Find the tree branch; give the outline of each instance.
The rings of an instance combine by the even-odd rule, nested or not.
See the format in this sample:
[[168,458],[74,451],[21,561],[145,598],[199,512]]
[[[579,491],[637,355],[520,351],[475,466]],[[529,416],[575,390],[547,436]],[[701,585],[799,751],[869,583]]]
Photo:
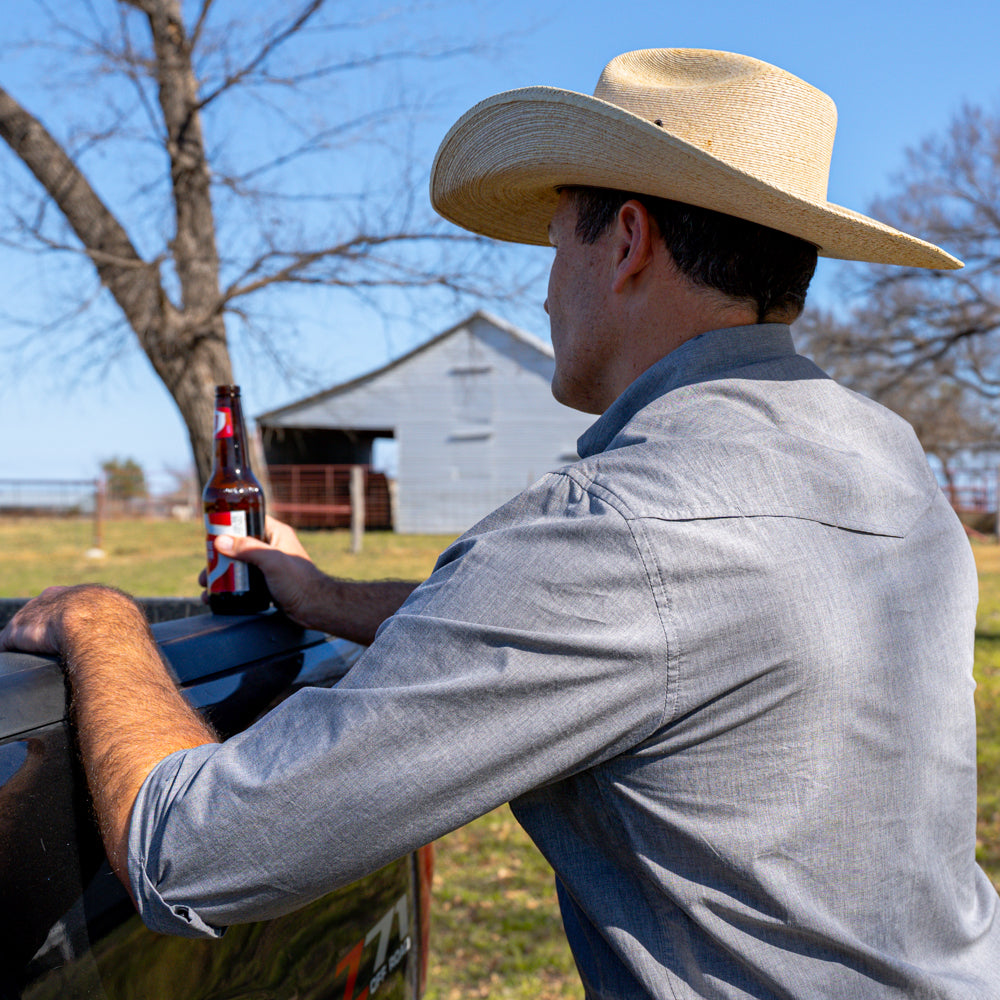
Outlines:
[[[247,265],[242,274],[223,291],[223,302],[228,303],[238,298],[250,295],[272,285],[284,283],[335,285],[404,285],[457,284],[441,274],[425,270],[409,270],[401,263],[383,258],[377,261],[368,256],[368,252],[383,245],[426,242],[475,242],[477,238],[458,234],[421,233],[415,232],[383,235],[361,234],[341,243],[311,251],[289,251],[273,249],[259,256]],[[364,259],[368,263],[378,263],[400,274],[409,273],[411,281],[391,281],[353,278],[340,280],[330,275],[307,275],[309,269],[322,262],[333,260],[356,263]],[[265,270],[267,265],[278,260],[288,260],[285,265],[251,280],[247,280]]]
[[[196,110],[202,110],[224,93],[242,82],[264,63],[268,57],[292,37],[296,35],[323,6],[326,0],[310,0],[303,9],[297,14],[286,28],[267,38],[257,53],[250,58],[240,69],[227,75],[220,84],[211,91],[201,97]],[[131,3],[149,3],[151,0],[126,0]]]
[[86,178],[58,142],[41,123],[5,90],[0,87],[0,135],[33,174],[62,213],[97,269],[102,284],[109,289],[133,327],[138,331],[147,329],[158,311],[160,298],[163,294],[156,266],[143,260],[129,238],[124,228],[95,192]]

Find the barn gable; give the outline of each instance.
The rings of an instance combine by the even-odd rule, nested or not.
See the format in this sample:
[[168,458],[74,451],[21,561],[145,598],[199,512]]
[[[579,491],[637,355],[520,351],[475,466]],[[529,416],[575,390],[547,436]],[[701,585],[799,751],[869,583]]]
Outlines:
[[284,463],[370,462],[373,440],[394,437],[398,448],[396,529],[401,532],[460,533],[544,473],[574,458],[577,438],[594,418],[559,405],[550,394],[554,363],[551,346],[481,310],[404,356],[375,371],[258,417],[268,465]]

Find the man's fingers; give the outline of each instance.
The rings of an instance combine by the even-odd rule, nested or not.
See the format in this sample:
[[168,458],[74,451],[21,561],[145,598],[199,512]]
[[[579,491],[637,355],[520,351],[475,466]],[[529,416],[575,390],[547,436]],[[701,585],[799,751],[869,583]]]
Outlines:
[[214,538],[216,550],[228,557],[252,563],[259,564],[261,553],[266,553],[274,551],[268,543],[252,537],[240,537],[228,535],[219,535]]
[[0,651],[6,650],[39,653],[58,653],[58,646],[49,636],[46,624],[35,622],[16,622],[12,619],[0,634]]
[[293,528],[287,524],[267,514],[265,519],[266,537],[271,546],[287,554],[309,559],[308,554],[298,538]]
[[227,557],[249,562],[264,568],[273,560],[273,556],[279,554],[294,556],[310,561],[308,554],[291,527],[270,517],[266,517],[268,538],[266,542],[250,536],[244,537],[225,535],[216,536],[214,540],[217,550]]
[[15,650],[38,653],[58,653],[58,618],[61,595],[71,588],[59,586],[48,588],[18,611],[0,634],[0,650]]
[[[237,560],[255,565],[266,573],[274,568],[275,558],[281,558],[281,552],[268,543],[253,537],[242,537],[227,535],[218,535],[213,538],[213,543],[217,552],[226,559]],[[202,588],[201,601],[206,604],[210,602],[208,569],[202,569],[197,580]],[[222,568],[226,567],[223,561]]]

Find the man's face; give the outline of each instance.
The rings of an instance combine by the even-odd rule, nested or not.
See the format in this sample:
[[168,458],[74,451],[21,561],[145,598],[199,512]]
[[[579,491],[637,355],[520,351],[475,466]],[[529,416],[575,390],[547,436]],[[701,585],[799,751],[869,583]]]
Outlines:
[[556,363],[551,392],[560,403],[585,412],[602,413],[616,396],[609,388],[610,362],[616,349],[609,318],[607,301],[610,284],[610,234],[605,234],[593,244],[584,244],[576,234],[577,209],[573,195],[563,191],[549,227],[550,240],[555,248],[555,258],[551,267],[545,308],[550,318],[551,336]]

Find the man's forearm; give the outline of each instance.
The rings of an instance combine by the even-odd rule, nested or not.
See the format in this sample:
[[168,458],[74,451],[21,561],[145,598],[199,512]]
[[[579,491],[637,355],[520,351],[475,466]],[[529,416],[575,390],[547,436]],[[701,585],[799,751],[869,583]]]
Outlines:
[[418,584],[406,581],[348,581],[320,574],[316,579],[310,594],[304,624],[343,638],[366,645],[372,642],[380,625],[397,611]]
[[[83,588],[69,605],[63,620],[63,657],[72,692],[74,717],[84,766],[109,861],[117,874],[127,886],[127,848],[131,810],[143,782],[155,765],[174,751],[217,741],[216,735],[181,695],[164,663],[143,614],[129,597],[106,587]],[[366,645],[372,641],[380,624],[398,610],[417,584],[399,581],[358,582],[338,580],[319,574],[309,595],[307,625]]]
[[128,832],[132,808],[143,781],[160,760],[177,750],[217,741],[216,737],[179,692],[158,651],[144,616],[128,597],[106,588],[88,588],[79,595],[65,615],[63,656],[72,691],[72,707],[84,766],[109,861],[119,878],[128,886],[127,865]]

